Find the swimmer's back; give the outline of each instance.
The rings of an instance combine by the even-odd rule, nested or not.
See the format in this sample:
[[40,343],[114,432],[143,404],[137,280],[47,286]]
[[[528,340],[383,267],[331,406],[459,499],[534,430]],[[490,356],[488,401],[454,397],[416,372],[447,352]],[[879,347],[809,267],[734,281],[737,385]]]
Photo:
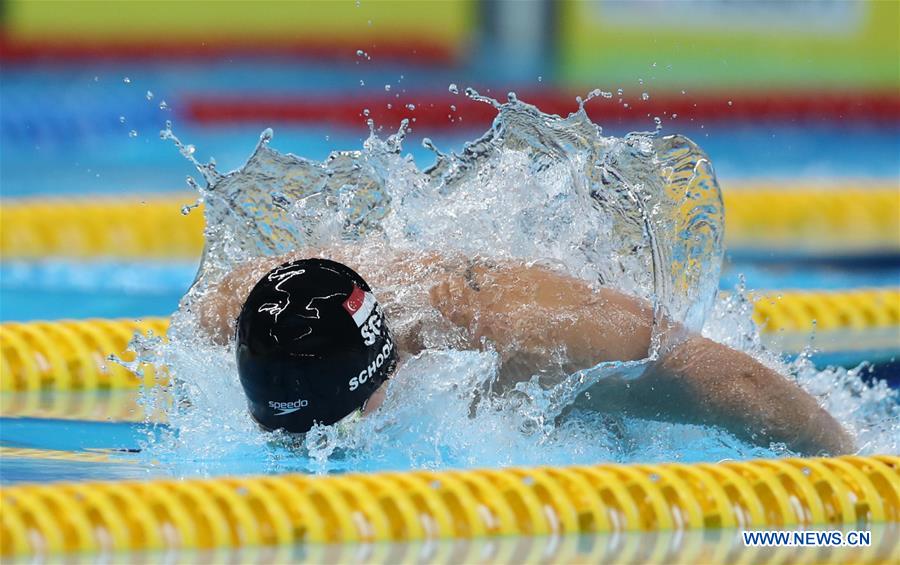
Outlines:
[[[608,360],[631,360],[646,357],[652,319],[651,311],[639,301],[611,289],[593,288],[586,282],[546,266],[480,257],[466,258],[457,254],[402,252],[396,253],[345,246],[252,260],[242,264],[211,289],[198,308],[202,324],[217,343],[225,343],[233,336],[234,320],[251,288],[264,274],[280,264],[303,257],[331,258],[365,274],[394,328],[399,346],[408,354],[414,354],[424,348],[459,347],[471,348],[494,347],[506,360],[518,356],[546,356],[561,348],[571,370]],[[598,324],[611,329],[601,341],[591,334]]]

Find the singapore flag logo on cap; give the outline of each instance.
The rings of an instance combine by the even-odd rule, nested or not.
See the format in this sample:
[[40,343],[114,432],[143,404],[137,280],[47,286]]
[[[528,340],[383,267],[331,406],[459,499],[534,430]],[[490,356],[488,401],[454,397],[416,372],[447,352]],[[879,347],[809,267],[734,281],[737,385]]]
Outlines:
[[351,315],[358,328],[361,327],[366,321],[376,305],[375,297],[370,293],[364,291],[354,284],[353,290],[343,304],[344,309]]

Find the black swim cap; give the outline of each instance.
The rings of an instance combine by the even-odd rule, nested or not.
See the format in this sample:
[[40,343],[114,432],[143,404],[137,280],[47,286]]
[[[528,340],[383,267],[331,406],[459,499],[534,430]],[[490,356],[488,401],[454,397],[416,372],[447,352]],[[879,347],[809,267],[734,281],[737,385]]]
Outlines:
[[238,318],[236,355],[240,380],[248,399],[249,409],[255,420],[267,429],[281,428],[293,432],[306,432],[316,423],[330,425],[361,408],[373,392],[389,377],[396,365],[396,348],[380,307],[366,282],[349,267],[333,261],[314,258],[295,261],[276,268],[263,277],[250,292]]

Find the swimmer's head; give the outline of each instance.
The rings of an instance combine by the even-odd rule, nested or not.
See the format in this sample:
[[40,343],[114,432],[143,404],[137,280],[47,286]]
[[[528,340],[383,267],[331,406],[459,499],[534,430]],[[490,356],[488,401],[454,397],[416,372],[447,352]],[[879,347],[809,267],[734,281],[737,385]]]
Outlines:
[[315,423],[330,425],[363,408],[367,400],[391,374],[396,365],[397,353],[380,307],[366,282],[349,267],[333,261],[313,258],[295,261],[276,268],[263,277],[250,292],[238,318],[236,356],[240,380],[248,399],[249,410],[256,421],[267,429],[284,429],[291,432],[307,432]]

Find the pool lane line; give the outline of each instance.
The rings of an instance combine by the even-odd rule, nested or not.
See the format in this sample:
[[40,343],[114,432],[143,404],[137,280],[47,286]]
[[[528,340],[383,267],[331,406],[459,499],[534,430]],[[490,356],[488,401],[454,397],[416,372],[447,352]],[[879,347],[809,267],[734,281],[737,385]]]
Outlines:
[[111,197],[98,197],[78,199],[43,198],[37,199],[7,200],[0,205],[0,259],[31,259],[66,256],[73,258],[111,257],[137,259],[193,259],[199,257],[204,243],[203,231],[204,223],[202,210],[194,210],[187,214],[182,214],[182,207],[196,200],[196,196],[135,196],[130,199]]
[[374,66],[402,64],[407,66],[431,68],[436,67],[451,68],[459,62],[464,46],[419,35],[406,34],[402,37],[387,36],[337,40],[333,38],[326,40],[307,37],[271,38],[253,42],[229,40],[223,37],[204,41],[167,37],[163,40],[155,39],[94,39],[76,38],[35,40],[11,37],[9,33],[0,33],[0,61],[14,68],[25,68],[36,63],[43,66],[80,65],[86,62],[141,64],[152,63],[229,61],[235,59],[290,59],[320,63],[345,64],[350,73],[361,58],[356,52],[362,48],[369,57],[364,60]]
[[[836,186],[794,182],[782,183],[731,184],[723,188],[727,247],[738,255],[742,252],[778,254],[824,258],[832,256],[861,257],[874,253],[883,258],[900,257],[900,197],[895,186],[889,182],[862,182]],[[203,207],[182,215],[182,207],[196,200],[196,195],[185,194],[176,196],[143,196],[121,197],[4,199],[0,207],[0,259],[43,259],[54,257],[138,259],[197,259],[203,250]]]
[[[871,545],[785,547],[781,548],[744,546],[743,532],[733,529],[707,530],[658,530],[651,532],[617,532],[594,534],[551,536],[518,536],[366,543],[247,546],[236,548],[141,550],[78,556],[81,563],[95,563],[99,558],[112,557],[124,563],[270,563],[274,564],[291,563],[411,563],[422,564],[516,563],[605,564],[629,563],[662,564],[700,563],[705,565],[742,563],[819,563],[857,565],[864,563],[897,563],[900,559],[900,525],[892,523],[871,525]],[[34,561],[24,557],[10,559],[10,565],[28,565]],[[841,526],[843,532],[858,531],[851,526]],[[66,562],[73,562],[74,556],[66,556]]]
[[154,393],[158,399],[151,410],[146,407],[141,396],[142,388],[137,387],[117,390],[88,389],[72,390],[52,389],[52,394],[42,394],[31,391],[7,392],[0,393],[0,418],[58,420],[70,421],[112,423],[145,423],[164,424],[168,422],[167,411],[172,403],[172,397],[167,389],[161,388]]
[[136,460],[126,458],[121,456],[128,454],[140,453],[140,449],[93,449],[81,451],[76,451],[0,446],[0,458],[32,459],[71,461],[83,463],[106,463],[137,464]]
[[864,531],[878,524],[900,522],[900,457],[882,455],[686,464],[600,465],[445,471],[413,471],[314,476],[295,474],[272,476],[16,485],[0,488],[0,503],[4,509],[0,531],[0,552],[4,557],[77,552],[100,552],[173,549],[229,548],[319,543],[364,543],[471,538],[513,535],[560,537],[583,534],[671,531],[713,531],[729,527],[743,530],[853,527]]
[[[369,118],[386,127],[397,127],[403,119],[415,120],[414,127],[432,130],[448,128],[457,130],[484,129],[490,126],[498,113],[492,106],[458,95],[423,92],[406,92],[399,100],[392,94],[340,95],[310,95],[306,93],[291,95],[239,94],[235,95],[187,94],[182,96],[183,120],[202,125],[267,124],[324,124],[362,129]],[[675,92],[660,92],[647,99],[637,94],[613,99],[595,98],[586,104],[585,109],[590,120],[607,126],[617,121],[634,121],[657,115],[667,121],[669,116],[677,116],[678,123],[723,121],[730,123],[762,120],[795,122],[831,120],[883,124],[900,123],[900,97],[892,90],[863,92],[767,92],[755,93],[727,92],[685,95]],[[549,114],[565,116],[579,109],[575,98],[584,92],[541,89],[518,91],[518,98]],[[363,116],[363,108],[370,110]]]
[[168,376],[157,372],[151,365],[140,366],[140,375],[109,359],[112,354],[126,361],[134,360],[134,354],[125,350],[135,333],[164,337],[168,328],[168,318],[148,318],[132,320],[106,320],[100,319],[0,324],[0,391],[79,390],[104,390],[129,389],[169,384]]
[[[165,337],[169,322],[167,318],[150,317],[138,320],[110,319],[10,322],[0,324],[0,391],[81,390],[118,390],[169,384],[169,375],[148,365],[141,366],[141,376],[108,359],[112,354],[128,361],[133,359],[135,354],[124,351],[135,332]],[[831,291],[776,291],[763,294],[751,294],[746,298],[753,306],[753,318],[766,339],[784,339],[790,335],[798,344],[808,345],[815,334],[817,347],[827,343],[830,336],[835,336],[834,345],[845,349],[854,337],[865,351],[870,349],[865,336],[876,336],[890,347],[893,339],[900,331],[900,287]]]

